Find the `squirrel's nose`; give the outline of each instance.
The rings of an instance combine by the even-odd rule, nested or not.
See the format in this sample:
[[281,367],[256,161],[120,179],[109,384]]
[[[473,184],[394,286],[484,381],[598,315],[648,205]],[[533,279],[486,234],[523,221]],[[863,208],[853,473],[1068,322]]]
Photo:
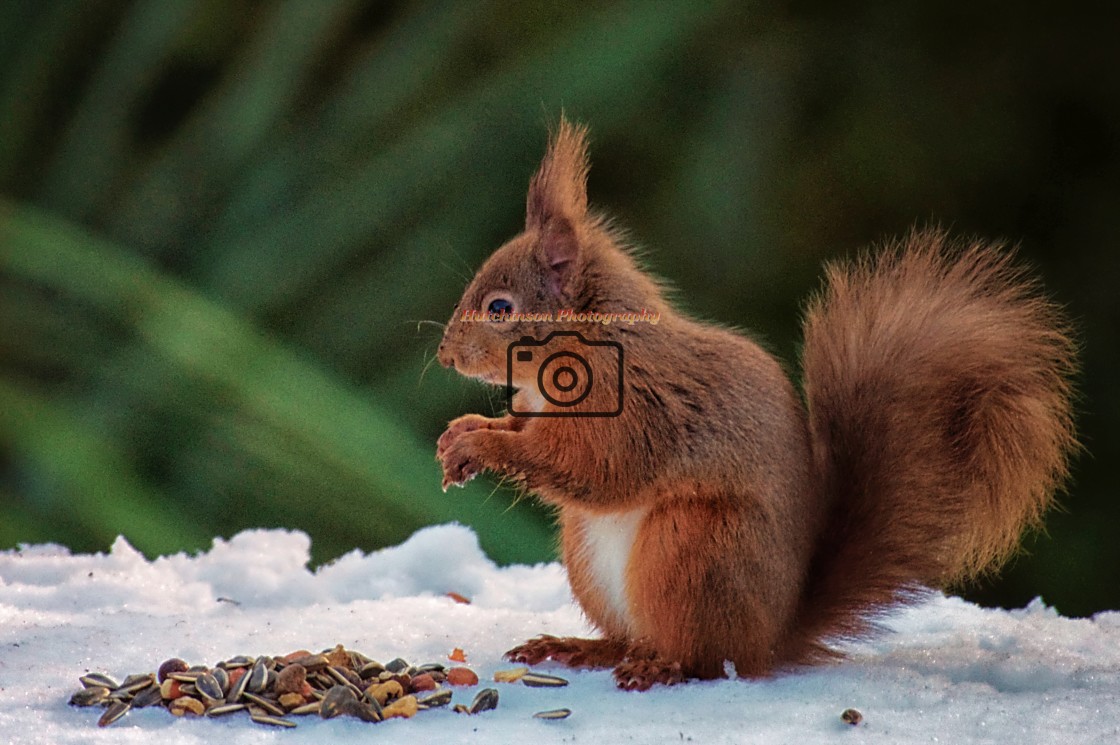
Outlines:
[[437,352],[437,357],[440,363],[446,368],[453,368],[455,365],[455,354],[449,350],[446,339],[440,342]]

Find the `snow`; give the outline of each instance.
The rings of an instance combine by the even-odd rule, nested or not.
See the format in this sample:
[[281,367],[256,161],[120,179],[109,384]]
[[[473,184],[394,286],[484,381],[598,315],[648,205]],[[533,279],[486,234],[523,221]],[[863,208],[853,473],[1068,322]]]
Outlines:
[[[1037,600],[1021,611],[990,610],[940,595],[889,620],[894,633],[851,647],[847,662],[760,681],[723,680],[629,694],[615,689],[609,672],[540,667],[572,681],[565,689],[486,683],[505,664],[501,652],[534,634],[590,634],[570,595],[559,565],[497,567],[481,552],[475,533],[459,525],[422,529],[402,545],[370,554],[353,552],[315,571],[308,570],[310,540],[299,532],[262,530],[243,532],[197,556],[175,555],[148,561],[121,538],[104,554],[74,555],[59,545],[38,545],[0,553],[0,742],[37,743],[383,742],[524,743],[576,742],[835,743],[1083,743],[1120,741],[1120,612],[1102,613],[1091,619],[1066,619]],[[138,709],[107,729],[95,726],[102,709],[77,709],[65,703],[87,670],[116,675],[152,671],[169,656],[208,664],[240,654],[280,654],[303,648],[319,651],[339,643],[384,661],[401,656],[415,663],[442,661],[459,646],[484,683],[500,690],[499,709],[470,717],[444,709],[374,725],[348,719],[297,718],[299,728],[283,731],[258,725],[239,715],[218,719],[174,718],[165,709]],[[567,721],[535,721],[532,712],[562,707],[574,710]],[[855,728],[841,723],[839,713],[850,706],[861,710],[865,721]],[[475,689],[456,691],[455,701],[469,703]],[[446,597],[452,590],[473,600],[466,606]]]

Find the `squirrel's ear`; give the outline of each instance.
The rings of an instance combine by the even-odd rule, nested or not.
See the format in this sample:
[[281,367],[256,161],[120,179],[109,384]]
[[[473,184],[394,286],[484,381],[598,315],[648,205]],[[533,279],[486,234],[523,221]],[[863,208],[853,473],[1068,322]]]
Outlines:
[[579,265],[581,257],[580,245],[575,228],[567,218],[553,218],[540,232],[539,252],[546,276],[548,289],[555,297],[569,299],[577,291],[572,282],[580,273]]
[[586,180],[589,169],[586,143],[587,131],[585,127],[572,124],[562,117],[539,169],[531,181],[527,198],[526,229],[539,232],[541,260],[548,275],[548,284],[553,293],[560,296],[572,293],[571,280],[577,275],[580,258],[579,226],[587,214]]
[[528,190],[526,229],[542,229],[556,218],[565,218],[574,225],[585,217],[587,210],[587,196],[586,185],[589,165],[587,151],[587,128],[579,125],[573,125],[562,117],[558,127],[552,137],[546,154],[538,170],[532,179]]

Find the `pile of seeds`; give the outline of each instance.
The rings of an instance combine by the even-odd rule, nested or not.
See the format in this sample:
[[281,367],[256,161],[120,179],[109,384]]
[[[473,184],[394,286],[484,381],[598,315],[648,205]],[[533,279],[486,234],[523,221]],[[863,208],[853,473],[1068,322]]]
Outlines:
[[[277,657],[234,657],[212,666],[191,666],[177,657],[164,662],[155,673],[132,674],[121,683],[99,672],[80,677],[83,688],[70,697],[70,705],[106,707],[97,724],[104,727],[117,721],[134,708],[161,706],[178,716],[222,716],[245,712],[256,723],[280,727],[296,727],[293,717],[315,714],[325,719],[348,715],[366,722],[380,722],[390,718],[410,718],[422,711],[451,704],[453,686],[474,686],[479,677],[467,667],[447,667],[438,663],[415,666],[400,658],[383,664],[340,645],[316,655],[304,650]],[[530,672],[526,667],[496,673],[497,682],[519,682],[532,686],[566,686],[565,679]],[[471,715],[497,708],[499,695],[495,688],[483,688],[469,705],[456,704],[453,710]],[[565,708],[534,714],[541,719],[562,719],[571,713]]]

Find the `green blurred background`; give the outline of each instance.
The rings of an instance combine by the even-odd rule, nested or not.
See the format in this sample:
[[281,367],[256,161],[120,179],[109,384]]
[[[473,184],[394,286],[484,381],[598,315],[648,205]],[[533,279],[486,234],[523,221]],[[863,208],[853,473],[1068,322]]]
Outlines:
[[422,320],[445,321],[475,266],[522,225],[524,189],[560,110],[592,127],[591,199],[630,228],[657,273],[672,280],[690,312],[757,330],[788,361],[797,355],[799,306],[818,283],[821,262],[924,222],[1016,242],[1079,323],[1084,345],[1080,426],[1086,446],[1065,504],[1003,576],[966,590],[981,602],[1018,606],[1039,594],[1068,615],[1120,607],[1117,472],[1120,390],[1116,385],[1120,99],[1114,19],[1075,3],[875,2],[377,2],[369,0],[3,0],[0,4],[0,548],[51,540],[81,551],[104,550],[119,532],[148,555],[202,548],[247,526],[280,526],[309,532],[316,562],[397,542],[422,525],[455,519],[475,526],[488,553],[502,563],[554,557],[549,515],[486,478],[444,496],[432,452],[444,422],[461,413],[499,409],[497,394],[431,365],[440,330]]

